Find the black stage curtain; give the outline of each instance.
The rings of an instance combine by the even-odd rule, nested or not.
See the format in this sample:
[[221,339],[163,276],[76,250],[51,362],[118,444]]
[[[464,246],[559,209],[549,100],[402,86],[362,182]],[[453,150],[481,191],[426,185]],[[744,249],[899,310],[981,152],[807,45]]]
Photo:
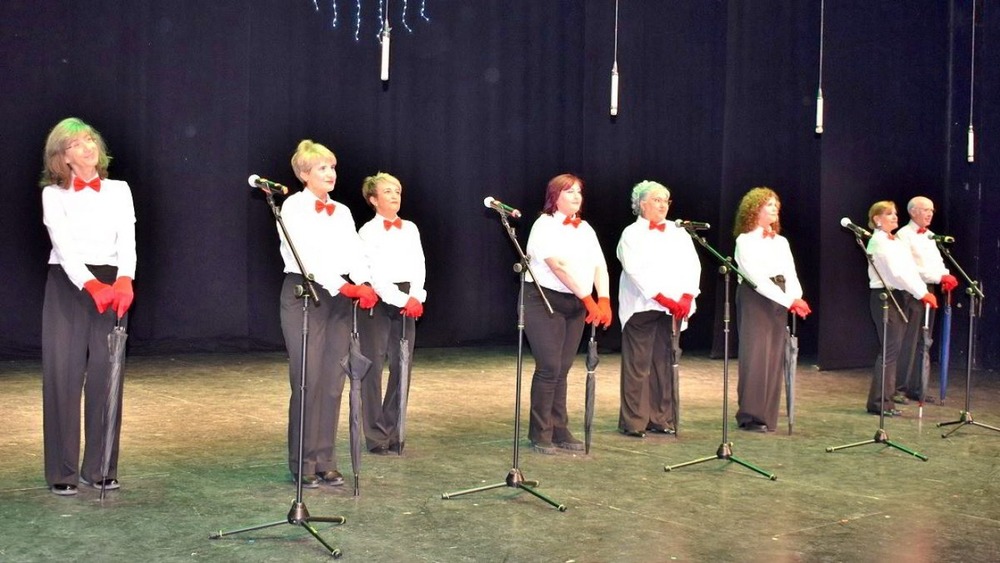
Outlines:
[[[617,119],[608,115],[614,43],[614,2],[570,1],[426,0],[426,22],[413,1],[404,26],[399,3],[392,3],[392,71],[387,86],[379,82],[378,2],[364,0],[358,34],[354,2],[338,1],[336,28],[332,1],[165,2],[8,0],[0,5],[0,41],[7,94],[0,101],[4,129],[0,145],[8,161],[0,265],[5,273],[0,322],[0,358],[37,357],[40,347],[40,314],[48,239],[43,228],[37,183],[45,134],[63,116],[79,116],[102,131],[115,158],[111,175],[129,181],[135,194],[140,260],[130,338],[132,353],[281,349],[277,299],[282,274],[276,232],[267,204],[245,184],[251,172],[297,187],[288,161],[299,139],[310,138],[329,146],[339,156],[336,198],[350,206],[359,225],[372,215],[359,194],[362,177],[383,169],[404,182],[403,215],[420,225],[428,263],[428,301],[417,344],[428,347],[515,342],[516,257],[498,221],[480,202],[490,194],[524,211],[517,235],[524,243],[549,177],[571,171],[585,179],[585,214],[600,234],[615,290],[620,269],[614,254],[618,235],[632,219],[628,198],[631,186],[642,179],[660,180],[672,189],[673,216],[712,222],[707,241],[730,254],[735,203],[750,186],[771,185],[783,199],[783,218],[815,316],[802,324],[802,350],[827,368],[867,364],[874,356],[874,331],[866,312],[864,257],[838,223],[843,215],[860,222],[874,200],[930,195],[939,208],[936,230],[957,236],[956,256],[974,278],[997,279],[999,226],[981,218],[997,210],[997,168],[989,133],[997,117],[998,60],[988,45],[999,24],[994,10],[980,13],[975,108],[979,147],[975,165],[964,162],[968,106],[971,0],[863,1],[827,3],[824,79],[826,134],[812,133],[819,52],[819,2],[622,1],[618,43],[622,106]],[[706,253],[699,310],[684,341],[687,349],[718,348],[721,331],[721,275]],[[984,364],[998,365],[997,307],[987,300],[977,345]],[[604,348],[618,348],[621,328],[617,325],[599,337]],[[956,310],[956,331],[968,325]]]

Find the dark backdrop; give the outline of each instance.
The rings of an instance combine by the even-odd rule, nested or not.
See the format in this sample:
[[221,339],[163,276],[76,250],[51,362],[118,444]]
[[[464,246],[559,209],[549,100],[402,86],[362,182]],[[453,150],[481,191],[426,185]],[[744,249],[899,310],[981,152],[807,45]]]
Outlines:
[[[277,297],[282,275],[274,224],[264,200],[252,194],[244,179],[253,172],[297,187],[288,161],[299,139],[312,138],[337,152],[339,180],[335,197],[350,206],[360,224],[371,216],[359,193],[361,178],[382,169],[397,175],[404,184],[403,215],[420,225],[427,257],[429,298],[417,345],[444,346],[513,342],[515,336],[516,258],[499,223],[480,201],[490,194],[525,211],[518,234],[524,242],[549,177],[570,170],[585,179],[585,213],[601,237],[616,289],[620,269],[613,255],[619,233],[630,221],[628,190],[641,179],[657,179],[673,189],[672,216],[712,222],[707,241],[731,254],[733,213],[740,196],[753,185],[771,185],[783,197],[783,220],[814,315],[801,325],[803,350],[825,368],[866,365],[875,354],[874,332],[867,314],[865,259],[838,222],[845,215],[861,223],[870,203],[927,194],[937,203],[936,230],[956,235],[955,255],[972,276],[985,281],[988,295],[1000,265],[997,182],[997,163],[991,134],[997,119],[998,58],[990,44],[1000,24],[991,5],[977,19],[974,120],[980,144],[974,165],[964,160],[970,98],[971,0],[843,1],[827,4],[824,62],[826,133],[812,133],[819,58],[820,3],[793,0],[758,2],[631,0],[621,3],[618,60],[621,73],[621,112],[614,120],[607,113],[614,42],[614,1],[427,0],[427,22],[411,2],[404,29],[398,1],[392,6],[392,75],[387,88],[378,79],[377,2],[365,0],[357,41],[354,3],[339,1],[336,29],[330,0],[219,2],[48,1],[7,0],[0,5],[0,50],[4,60],[0,147],[7,162],[3,218],[0,357],[35,357],[40,350],[40,312],[48,246],[36,187],[45,135],[60,118],[77,115],[100,129],[113,153],[112,175],[132,184],[138,219],[139,266],[130,338],[132,353],[280,349]],[[722,290],[714,263],[705,253],[699,312],[684,340],[687,349],[721,349]],[[978,359],[989,367],[1000,364],[997,305],[988,299],[978,332]],[[957,310],[954,357],[963,358],[967,310]],[[604,348],[618,348],[618,324],[599,337]]]

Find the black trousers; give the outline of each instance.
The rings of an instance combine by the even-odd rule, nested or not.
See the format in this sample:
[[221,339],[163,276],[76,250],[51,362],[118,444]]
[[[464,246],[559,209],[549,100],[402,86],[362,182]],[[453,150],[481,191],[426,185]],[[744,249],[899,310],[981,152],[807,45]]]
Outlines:
[[643,311],[632,315],[624,327],[622,335],[620,407],[619,429],[626,431],[643,431],[648,428],[675,429],[673,417],[673,370],[672,345],[673,317],[661,311]]
[[525,331],[535,363],[535,370],[532,378],[529,439],[535,443],[562,442],[572,436],[568,428],[568,418],[566,404],[567,376],[578,351],[585,324],[585,308],[580,300],[573,294],[547,290],[546,295],[553,309],[553,314],[549,315],[535,285],[528,285],[525,290]]
[[[409,393],[409,383],[406,389],[400,389],[401,377],[401,356],[404,350],[409,361],[407,368],[407,383],[412,370],[412,361],[415,339],[415,319],[401,315],[401,308],[379,301],[374,308],[371,317],[366,311],[359,311],[360,340],[362,353],[373,362],[362,381],[362,416],[366,446],[369,450],[377,446],[390,447],[399,444],[400,393]],[[389,375],[386,385],[384,399],[382,393],[382,377],[385,364],[388,364]],[[396,284],[404,293],[409,291],[409,282]]]
[[739,338],[738,399],[737,422],[742,426],[749,424],[764,424],[771,432],[777,428],[780,406],[781,391],[784,380],[784,352],[786,344],[787,308],[765,297],[745,284],[739,284],[736,293],[737,323]]
[[[305,384],[306,389],[303,434],[303,476],[337,469],[335,446],[346,372],[340,363],[349,351],[352,303],[350,299],[341,294],[334,296],[316,283],[320,306],[310,300],[309,307]],[[280,300],[281,326],[289,358],[289,381],[291,389],[288,431],[288,458],[290,472],[295,473],[298,469],[299,412],[303,326],[303,299],[296,296],[295,286],[303,283],[302,275],[288,273],[283,283]]]
[[[60,484],[77,485],[80,476],[93,483],[102,479],[102,451],[106,433],[105,418],[109,403],[109,386],[110,359],[107,336],[114,329],[116,313],[110,308],[100,315],[89,293],[74,286],[60,265],[50,265],[46,281],[42,328],[42,378],[45,478],[49,485]],[[117,478],[117,470],[123,393],[119,393],[117,415],[111,431],[109,478]],[[117,276],[117,268],[113,266],[89,266],[92,273],[102,282],[112,284]],[[81,392],[84,400],[84,445],[83,465],[79,464],[80,444]],[[122,325],[127,326],[128,314],[122,320]]]
[[[890,301],[884,301],[880,298],[885,289],[871,289],[869,301],[871,317],[875,325],[880,348],[874,364],[871,383],[866,405],[868,411],[877,412],[894,408],[892,397],[894,393],[897,369],[907,325]],[[893,294],[902,305],[905,292],[893,289]],[[885,369],[883,386],[878,385],[882,381],[883,365],[883,354],[882,350],[883,340],[885,350],[884,357]],[[883,322],[884,312],[887,313],[887,322]],[[923,322],[914,318],[910,322]]]
[[[925,307],[921,301],[905,291],[900,302],[910,321],[906,327],[897,369],[895,391],[912,399],[922,400],[923,387],[921,374],[923,362],[923,349],[922,345]],[[928,348],[933,342],[933,334],[936,309],[930,309],[928,322],[927,343]],[[928,292],[934,294],[942,305],[943,297],[938,284],[927,284]]]

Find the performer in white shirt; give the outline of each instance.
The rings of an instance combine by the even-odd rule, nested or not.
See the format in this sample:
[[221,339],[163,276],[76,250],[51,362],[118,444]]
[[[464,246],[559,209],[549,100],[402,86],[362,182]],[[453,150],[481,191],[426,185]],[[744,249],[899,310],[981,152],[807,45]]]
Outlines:
[[[921,324],[925,304],[933,309],[937,307],[936,297],[928,291],[926,284],[921,277],[907,244],[891,233],[898,227],[898,218],[895,204],[890,201],[879,201],[872,205],[868,212],[869,226],[875,230],[867,245],[867,252],[871,257],[878,274],[870,263],[868,267],[870,294],[869,304],[871,316],[875,325],[880,345],[884,342],[885,354],[885,366],[884,387],[880,388],[883,360],[881,348],[874,364],[872,380],[866,406],[868,413],[875,414],[883,413],[896,417],[902,413],[895,408],[892,399],[894,393],[898,362],[900,358],[907,324]],[[916,318],[911,310],[905,323],[890,301],[888,305],[888,321],[883,329],[883,307],[885,302],[879,297],[887,290],[877,274],[882,276],[895,298],[902,305],[906,293],[914,297],[919,306]]]
[[[371,287],[361,284],[369,280],[360,239],[350,209],[329,197],[336,184],[336,157],[328,148],[310,140],[302,140],[291,160],[292,168],[305,189],[288,197],[282,205],[281,214],[289,235],[308,273],[313,275],[320,306],[310,303],[308,331],[305,416],[303,432],[303,466],[301,480],[304,488],[317,488],[320,483],[337,486],[345,482],[338,469],[335,447],[342,395],[346,374],[340,360],[348,354],[352,324],[352,300],[357,298],[362,309],[371,309],[378,300]],[[304,279],[284,234],[279,227],[280,247],[286,275],[281,291],[281,324],[289,360],[289,380],[291,389],[288,432],[289,466],[294,482],[298,479],[298,449],[303,307],[295,288],[303,284]]]
[[[934,234],[929,228],[934,215],[934,204],[929,198],[918,196],[911,199],[906,207],[911,220],[894,234],[908,245],[921,277],[927,285],[927,290],[939,299],[959,285],[957,279],[951,275],[933,238]],[[905,292],[901,303],[909,318],[917,318],[921,321],[907,323],[896,379],[896,392],[893,397],[894,403],[907,404],[910,399],[920,401],[932,400],[934,398],[922,396],[925,390],[921,380],[922,348],[919,343],[922,334],[924,305]],[[929,331],[933,333],[935,310],[931,308],[928,321]]]
[[739,205],[734,226],[736,240],[735,259],[738,267],[757,288],[752,290],[747,284],[739,283],[736,292],[737,323],[739,339],[738,409],[736,419],[741,429],[758,432],[775,432],[778,421],[782,383],[784,379],[783,360],[789,311],[803,318],[811,313],[810,306],[802,298],[803,294],[788,241],[780,232],[780,200],[774,191],[766,187],[755,187],[745,194]]
[[671,338],[675,324],[680,331],[686,328],[687,320],[696,310],[695,299],[699,294],[701,265],[691,237],[685,230],[665,220],[670,204],[670,192],[664,185],[651,181],[644,181],[635,185],[631,193],[632,210],[638,219],[624,229],[617,247],[617,256],[623,267],[619,289],[619,316],[622,327],[622,355],[619,430],[627,436],[643,437],[646,432],[669,434],[674,432],[677,421],[673,420],[673,379],[671,349]]
[[[45,475],[50,491],[58,495],[76,495],[78,483],[108,490],[118,489],[117,472],[121,418],[121,393],[110,451],[110,464],[107,475],[103,477],[101,453],[106,430],[104,423],[109,398],[108,381],[111,365],[108,337],[118,318],[122,326],[127,326],[129,309],[134,297],[132,283],[136,271],[135,216],[131,191],[128,183],[107,178],[110,159],[102,135],[78,118],[67,118],[55,125],[46,141],[42,179],[43,220],[52,243],[44,298],[42,330],[43,411]],[[85,444],[82,467],[80,461],[81,392],[85,403]]]
[[[405,335],[409,357],[413,357],[416,321],[422,315],[427,293],[424,287],[426,275],[425,261],[418,228],[414,223],[399,217],[402,195],[401,181],[389,174],[381,172],[364,179],[361,193],[377,214],[359,229],[370,274],[371,284],[380,299],[371,316],[362,314],[360,334],[362,353],[373,362],[362,383],[363,423],[367,449],[373,453],[401,452],[403,448],[399,435],[400,405],[400,393],[408,393],[409,389],[400,389],[400,340]],[[382,395],[382,372],[386,361],[390,369],[384,399]]]
[[[546,188],[544,210],[532,226],[526,249],[532,269],[554,312],[549,314],[534,283],[527,284],[525,291],[525,332],[536,364],[532,380],[529,438],[535,451],[544,454],[556,454],[557,450],[582,451],[585,445],[569,431],[566,407],[567,376],[578,351],[585,324],[595,323],[608,327],[612,322],[607,265],[594,229],[579,216],[583,198],[583,181],[571,174],[562,174],[550,180]],[[593,296],[596,288],[597,301]]]

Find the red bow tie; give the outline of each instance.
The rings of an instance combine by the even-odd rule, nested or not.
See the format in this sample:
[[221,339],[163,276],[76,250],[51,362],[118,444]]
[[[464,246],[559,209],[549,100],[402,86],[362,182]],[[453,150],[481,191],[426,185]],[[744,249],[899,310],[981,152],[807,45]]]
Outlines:
[[666,223],[654,224],[650,222],[649,226],[649,230],[657,230],[661,232],[664,232]]
[[394,221],[384,220],[383,222],[385,230],[388,231],[394,227],[401,230],[402,224],[401,218],[397,217]]
[[325,211],[328,216],[333,214],[335,209],[335,204],[331,203],[323,203],[322,201],[316,200],[315,205],[315,211],[318,213]]
[[101,180],[99,176],[88,182],[86,182],[78,177],[74,177],[73,182],[73,187],[75,191],[80,191],[88,187],[92,189],[99,193],[101,185]]
[[916,234],[925,234],[927,231],[927,229],[923,227],[919,227],[916,232],[918,233]]
[[763,239],[764,238],[774,238],[776,233],[773,229],[765,229],[762,234]]
[[578,227],[582,221],[580,218],[566,217],[563,222],[564,225],[571,225],[575,228],[579,228]]

